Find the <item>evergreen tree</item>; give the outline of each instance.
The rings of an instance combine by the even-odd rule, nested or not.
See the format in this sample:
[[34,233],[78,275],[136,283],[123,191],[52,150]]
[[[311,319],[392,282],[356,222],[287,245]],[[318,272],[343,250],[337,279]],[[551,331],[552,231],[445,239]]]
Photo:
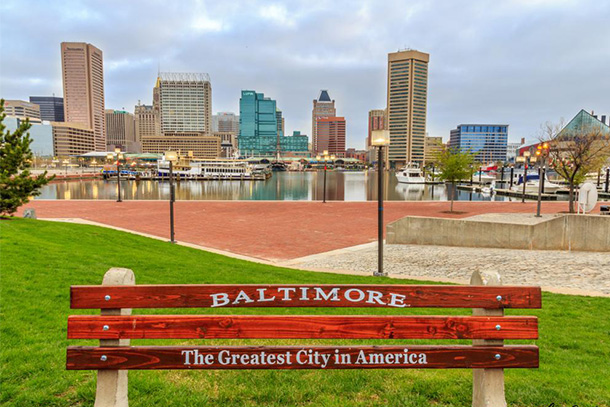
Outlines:
[[27,119],[20,123],[19,127],[13,132],[6,130],[3,98],[0,102],[0,216],[12,215],[22,205],[28,202],[30,197],[38,195],[40,187],[48,183],[53,177],[46,178],[47,172],[36,176],[31,176],[30,169],[33,156],[30,146],[32,142],[28,132],[31,125]]

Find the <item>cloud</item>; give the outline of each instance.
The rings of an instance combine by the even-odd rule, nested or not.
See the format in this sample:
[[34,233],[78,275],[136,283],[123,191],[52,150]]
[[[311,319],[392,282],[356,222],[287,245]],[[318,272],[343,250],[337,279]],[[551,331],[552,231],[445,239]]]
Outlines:
[[260,9],[258,15],[263,19],[274,23],[281,26],[288,27],[296,27],[296,22],[294,17],[290,16],[285,6],[281,4],[272,4],[268,5],[263,5]]
[[450,130],[462,122],[505,123],[510,125],[509,139],[534,138],[541,123],[573,117],[582,108],[610,115],[610,84],[607,79],[610,68],[610,48],[606,45],[610,34],[610,2],[583,1],[490,1],[368,0],[269,1],[257,0],[222,2],[200,1],[167,2],[158,0],[92,2],[72,0],[57,2],[4,0],[1,5],[0,92],[4,98],[26,99],[31,95],[62,94],[59,48],[62,41],[88,41],[104,51],[106,107],[110,108],[134,106],[138,100],[150,104],[157,71],[208,72],[212,79],[214,111],[239,111],[240,89],[254,89],[276,99],[285,116],[288,135],[295,129],[310,135],[312,101],[321,89],[328,89],[337,106],[338,114],[347,117],[348,145],[362,149],[366,137],[368,110],[385,107],[387,53],[408,47],[430,53],[428,112],[428,133],[448,137]]

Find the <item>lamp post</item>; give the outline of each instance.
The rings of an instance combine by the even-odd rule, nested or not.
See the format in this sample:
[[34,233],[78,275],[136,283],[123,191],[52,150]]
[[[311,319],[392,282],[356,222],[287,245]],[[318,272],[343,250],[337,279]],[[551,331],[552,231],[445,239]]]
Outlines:
[[323,152],[324,166],[323,188],[323,203],[326,203],[326,195],[327,167],[327,163],[329,159],[328,150],[324,150]]
[[390,141],[390,134],[388,130],[376,130],[372,132],[371,142],[372,146],[378,147],[378,157],[377,161],[378,165],[378,267],[377,271],[372,274],[375,276],[387,276],[387,273],[384,273],[383,268],[383,181],[384,177],[383,170],[383,163],[384,159],[383,154],[383,147],[389,145]]
[[[323,180],[324,178],[323,191],[323,203],[325,203],[326,199],[326,189],[325,180],[326,182],[325,173],[325,168],[324,171],[324,175]],[[316,158],[316,163],[319,163],[322,159],[323,158],[319,155],[317,155]]]
[[522,202],[523,203],[525,203],[526,186],[527,180],[527,174],[529,158],[531,154],[529,151],[524,151],[523,154],[524,170],[524,174],[522,179],[523,183]]
[[169,173],[170,195],[170,243],[175,243],[174,222],[174,209],[175,195],[173,179],[173,162],[177,161],[178,157],[176,152],[171,151],[167,151],[165,154],[165,160],[169,162]]
[[65,170],[65,175],[67,178],[68,167],[69,163],[70,163],[68,159],[65,159],[61,162],[64,164]]
[[[544,142],[544,143],[538,145],[536,152],[536,157],[540,160],[538,165],[539,167],[539,183],[537,205],[537,210],[536,217],[541,217],[541,196],[544,191],[545,168],[546,158],[548,151],[549,147],[548,143]],[[540,161],[542,161],[542,168],[540,165]]]
[[120,177],[120,160],[123,159],[123,155],[121,152],[120,148],[115,148],[115,149],[114,153],[108,153],[107,155],[107,159],[109,160],[113,160],[116,155],[117,178],[117,201],[115,202],[122,202],[121,196]]

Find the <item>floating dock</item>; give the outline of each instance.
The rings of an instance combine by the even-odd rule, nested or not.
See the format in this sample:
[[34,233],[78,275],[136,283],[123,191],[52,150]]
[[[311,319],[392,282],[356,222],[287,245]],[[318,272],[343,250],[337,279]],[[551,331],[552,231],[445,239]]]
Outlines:
[[[509,189],[493,189],[496,195],[512,197],[519,198],[523,198],[524,194],[521,192],[514,191]],[[482,186],[458,185],[456,189],[460,190],[472,192],[481,192]],[[556,194],[552,194],[543,193],[541,196],[541,200],[550,201],[558,200],[558,196]],[[538,200],[538,193],[529,193],[525,192],[525,199],[532,200]]]

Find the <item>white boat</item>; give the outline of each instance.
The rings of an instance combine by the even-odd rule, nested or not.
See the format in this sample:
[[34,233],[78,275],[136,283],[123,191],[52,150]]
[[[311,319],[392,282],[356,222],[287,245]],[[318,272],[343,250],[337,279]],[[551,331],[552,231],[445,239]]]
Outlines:
[[496,180],[496,177],[487,173],[483,172],[476,172],[475,174],[474,172],[472,179],[474,183],[488,184]]
[[426,182],[421,170],[416,163],[408,163],[406,166],[399,170],[396,174],[397,179],[399,183],[414,184],[425,184]]
[[[539,189],[539,178],[537,174],[528,174],[525,186],[525,193],[538,193]],[[560,189],[564,188],[562,185],[556,184],[552,182],[545,178],[544,183],[544,189],[543,193],[554,193]],[[523,177],[524,176],[520,175],[518,182],[510,189],[516,192],[523,192]]]
[[[270,170],[267,165],[265,168],[259,168],[250,164],[246,160],[224,159],[212,159],[208,160],[192,159],[188,159],[174,164],[173,171],[174,177],[184,179],[207,179],[230,180],[267,179],[270,174]],[[166,179],[169,175],[169,162],[163,159],[158,161],[158,176]]]

